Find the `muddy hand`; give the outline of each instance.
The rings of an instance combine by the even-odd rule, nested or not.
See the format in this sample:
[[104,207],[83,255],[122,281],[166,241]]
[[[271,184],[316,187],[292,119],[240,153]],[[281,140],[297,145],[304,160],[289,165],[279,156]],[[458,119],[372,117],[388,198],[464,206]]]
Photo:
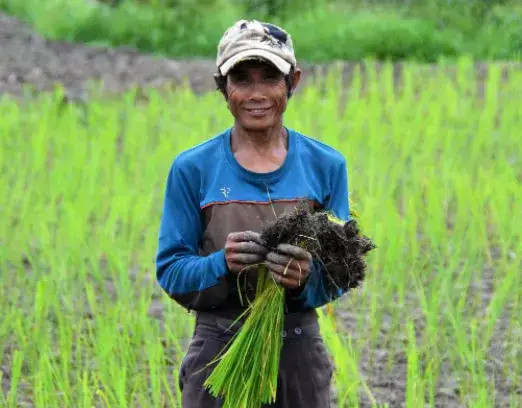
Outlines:
[[225,258],[228,269],[233,273],[238,273],[245,269],[247,266],[263,262],[266,256],[268,250],[263,244],[259,233],[248,231],[241,232],[233,232],[228,235],[225,245]]
[[279,244],[277,247],[277,252],[272,251],[267,254],[265,263],[271,272],[275,280],[286,288],[294,290],[302,287],[311,272],[312,264],[312,255],[306,250],[297,246],[288,244]]

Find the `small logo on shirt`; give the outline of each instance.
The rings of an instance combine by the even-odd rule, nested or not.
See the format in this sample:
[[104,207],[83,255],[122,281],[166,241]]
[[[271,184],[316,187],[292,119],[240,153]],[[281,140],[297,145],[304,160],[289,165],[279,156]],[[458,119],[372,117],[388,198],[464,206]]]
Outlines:
[[230,192],[230,188],[228,187],[222,187],[220,190],[223,194],[225,198],[228,198]]

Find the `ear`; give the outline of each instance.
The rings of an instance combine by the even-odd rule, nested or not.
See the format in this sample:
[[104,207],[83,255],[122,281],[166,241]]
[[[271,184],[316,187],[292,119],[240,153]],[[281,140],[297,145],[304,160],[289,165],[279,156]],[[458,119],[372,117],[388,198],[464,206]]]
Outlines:
[[222,93],[226,101],[228,101],[228,97],[226,89],[227,83],[227,78],[222,76],[218,73],[214,73],[213,76],[214,81],[218,90]]
[[292,75],[292,85],[291,94],[293,94],[297,86],[300,81],[302,72],[301,69],[300,69],[296,67],[296,68]]

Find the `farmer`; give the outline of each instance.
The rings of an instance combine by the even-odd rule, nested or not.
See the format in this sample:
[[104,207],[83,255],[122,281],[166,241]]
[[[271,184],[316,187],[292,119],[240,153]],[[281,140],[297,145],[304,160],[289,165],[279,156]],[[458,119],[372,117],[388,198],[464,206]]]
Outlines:
[[276,248],[266,248],[258,234],[267,223],[305,203],[312,210],[330,210],[340,219],[349,220],[346,162],[342,155],[331,147],[283,126],[283,113],[300,80],[301,70],[297,67],[290,35],[275,25],[253,21],[240,20],[226,31],[218,45],[216,83],[234,119],[234,125],[220,134],[179,154],[175,159],[168,175],[156,262],[158,282],[171,298],[196,314],[195,333],[180,367],[179,380],[184,408],[204,408],[221,407],[222,401],[211,396],[203,385],[214,365],[205,367],[225,346],[242,322],[229,327],[255,297],[256,265],[264,262],[275,280],[285,288],[285,318],[276,403],[270,407],[303,407],[318,408],[330,406],[329,388],[333,369],[320,335],[315,309],[333,300],[326,293],[322,265],[305,250],[293,245],[281,244]]

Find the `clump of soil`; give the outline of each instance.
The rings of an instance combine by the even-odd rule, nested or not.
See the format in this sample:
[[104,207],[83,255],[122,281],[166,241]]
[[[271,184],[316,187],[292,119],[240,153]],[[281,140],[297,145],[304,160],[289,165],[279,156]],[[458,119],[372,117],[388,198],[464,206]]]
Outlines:
[[353,218],[343,224],[331,221],[326,212],[320,212],[310,213],[306,208],[300,208],[295,211],[283,216],[266,226],[261,233],[261,237],[269,248],[276,250],[278,244],[285,243],[299,246],[308,250],[316,260],[322,263],[325,269],[328,283],[327,290],[333,296],[337,294],[340,287],[343,291],[359,286],[365,276],[366,264],[363,256],[375,247],[370,238],[362,235],[358,228],[357,221]]

